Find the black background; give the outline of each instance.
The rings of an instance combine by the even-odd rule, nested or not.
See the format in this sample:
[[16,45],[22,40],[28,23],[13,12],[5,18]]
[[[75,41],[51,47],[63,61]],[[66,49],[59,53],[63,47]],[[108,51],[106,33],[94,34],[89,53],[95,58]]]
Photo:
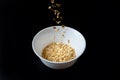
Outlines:
[[0,0],[0,80],[21,80],[30,79],[34,80],[53,79],[72,79],[76,80],[81,79],[96,79],[94,80],[103,79],[111,79],[116,72],[116,71],[119,72],[118,68],[119,62],[119,58],[118,54],[119,54],[117,46],[119,46],[118,42],[119,40],[119,35],[118,35],[120,23],[120,11],[119,13],[120,7],[119,2],[116,0],[103,1],[99,0],[94,1],[88,0],[90,1],[82,0],[84,1],[74,0],[57,0],[62,3],[64,12],[63,17],[63,24],[64,24],[71,27],[76,29],[82,33],[85,37],[86,39],[87,45],[86,49],[84,53],[78,60],[76,64],[69,68],[64,70],[54,70],[50,69],[43,65],[39,59],[34,53],[31,46],[32,40],[36,33],[42,29],[49,26],[53,25],[57,25],[51,21],[53,20],[50,20],[50,15],[48,9],[49,0],[34,0],[30,1],[20,0]]

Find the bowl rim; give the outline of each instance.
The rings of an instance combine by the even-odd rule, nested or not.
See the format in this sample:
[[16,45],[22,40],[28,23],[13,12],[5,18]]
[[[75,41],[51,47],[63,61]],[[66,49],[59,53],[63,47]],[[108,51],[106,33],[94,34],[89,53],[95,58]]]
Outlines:
[[[85,42],[83,51],[82,51],[80,55],[74,58],[67,61],[62,62],[58,62],[50,61],[46,59],[39,55],[38,54],[36,51],[34,46],[35,40],[39,34],[47,29],[51,28],[55,27],[54,26],[51,26],[44,28],[36,33],[37,34],[33,37],[32,44],[32,48],[34,52],[40,59],[50,63],[60,64],[65,63],[71,62],[79,58],[84,52],[86,48],[86,40],[82,33],[75,29],[71,27],[66,26],[64,27],[69,28],[73,30],[74,30],[81,35]],[[59,25],[55,26],[56,27],[60,27],[62,26],[57,26]]]

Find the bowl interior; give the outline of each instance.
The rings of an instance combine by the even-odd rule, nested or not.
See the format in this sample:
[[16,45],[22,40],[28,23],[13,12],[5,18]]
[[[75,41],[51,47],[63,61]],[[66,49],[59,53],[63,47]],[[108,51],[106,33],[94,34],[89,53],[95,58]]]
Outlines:
[[[70,40],[70,43],[69,43],[71,47],[75,49],[76,54],[76,58],[80,56],[83,52],[85,50],[86,44],[85,40],[81,33],[74,29],[69,27],[66,27],[66,25],[63,29],[61,26],[56,26],[55,25],[56,29],[52,29],[54,28],[52,27],[54,26],[50,27],[44,29],[37,33],[33,40],[32,45],[33,49],[38,56],[41,56],[43,48],[49,44],[49,43],[54,42],[62,42],[68,44],[68,40]],[[62,35],[62,34],[64,33],[64,39]],[[58,30],[60,31],[56,31],[57,28],[57,30]]]

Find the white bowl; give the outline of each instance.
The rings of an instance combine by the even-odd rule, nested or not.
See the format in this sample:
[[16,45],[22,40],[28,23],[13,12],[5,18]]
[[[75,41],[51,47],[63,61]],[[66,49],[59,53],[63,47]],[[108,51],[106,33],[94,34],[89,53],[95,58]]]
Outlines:
[[[85,49],[86,45],[86,42],[84,37],[81,33],[74,29],[66,26],[63,28],[60,26],[54,26],[55,27],[58,29],[59,29],[59,31],[55,31],[53,28],[53,26],[50,27],[46,28],[38,32],[33,39],[32,44],[33,51],[35,52],[35,53],[40,59],[43,63],[44,64],[48,67],[54,69],[64,69],[69,67],[72,66],[83,53]],[[42,55],[42,51],[44,47],[48,45],[50,43],[56,41],[54,42],[59,42],[63,41],[61,42],[68,44],[68,40],[70,40],[70,43],[71,47],[75,49],[76,54],[76,58],[73,59],[65,62],[55,62],[49,61],[45,59],[40,55]],[[61,39],[61,35],[64,31],[65,32],[64,36],[66,37]]]

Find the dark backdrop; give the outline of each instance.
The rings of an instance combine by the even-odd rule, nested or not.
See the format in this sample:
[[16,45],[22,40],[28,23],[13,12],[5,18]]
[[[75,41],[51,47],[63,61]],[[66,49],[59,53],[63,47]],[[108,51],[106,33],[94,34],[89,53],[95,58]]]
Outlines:
[[119,13],[120,7],[119,2],[116,0],[103,1],[99,0],[94,1],[88,0],[90,1],[82,0],[84,1],[74,0],[62,0],[61,2],[63,6],[64,14],[63,18],[63,23],[67,26],[69,26],[76,29],[82,33],[85,37],[86,39],[87,45],[86,49],[84,53],[79,59],[75,65],[67,69],[63,70],[54,70],[50,69],[43,65],[39,59],[34,53],[32,49],[31,44],[33,38],[38,31],[44,28],[53,25],[57,25],[48,18],[50,18],[48,9],[47,9],[49,2],[49,0],[34,0],[30,1],[20,0],[0,0],[0,80],[21,80],[30,79],[34,80],[51,79],[72,79],[76,80],[81,79],[93,79],[98,80],[112,78],[116,71],[120,72],[117,68],[119,64],[119,54],[117,46],[119,46],[118,41],[119,41],[119,37],[118,33],[119,31],[118,27],[120,26],[119,21],[120,23],[120,11]]

